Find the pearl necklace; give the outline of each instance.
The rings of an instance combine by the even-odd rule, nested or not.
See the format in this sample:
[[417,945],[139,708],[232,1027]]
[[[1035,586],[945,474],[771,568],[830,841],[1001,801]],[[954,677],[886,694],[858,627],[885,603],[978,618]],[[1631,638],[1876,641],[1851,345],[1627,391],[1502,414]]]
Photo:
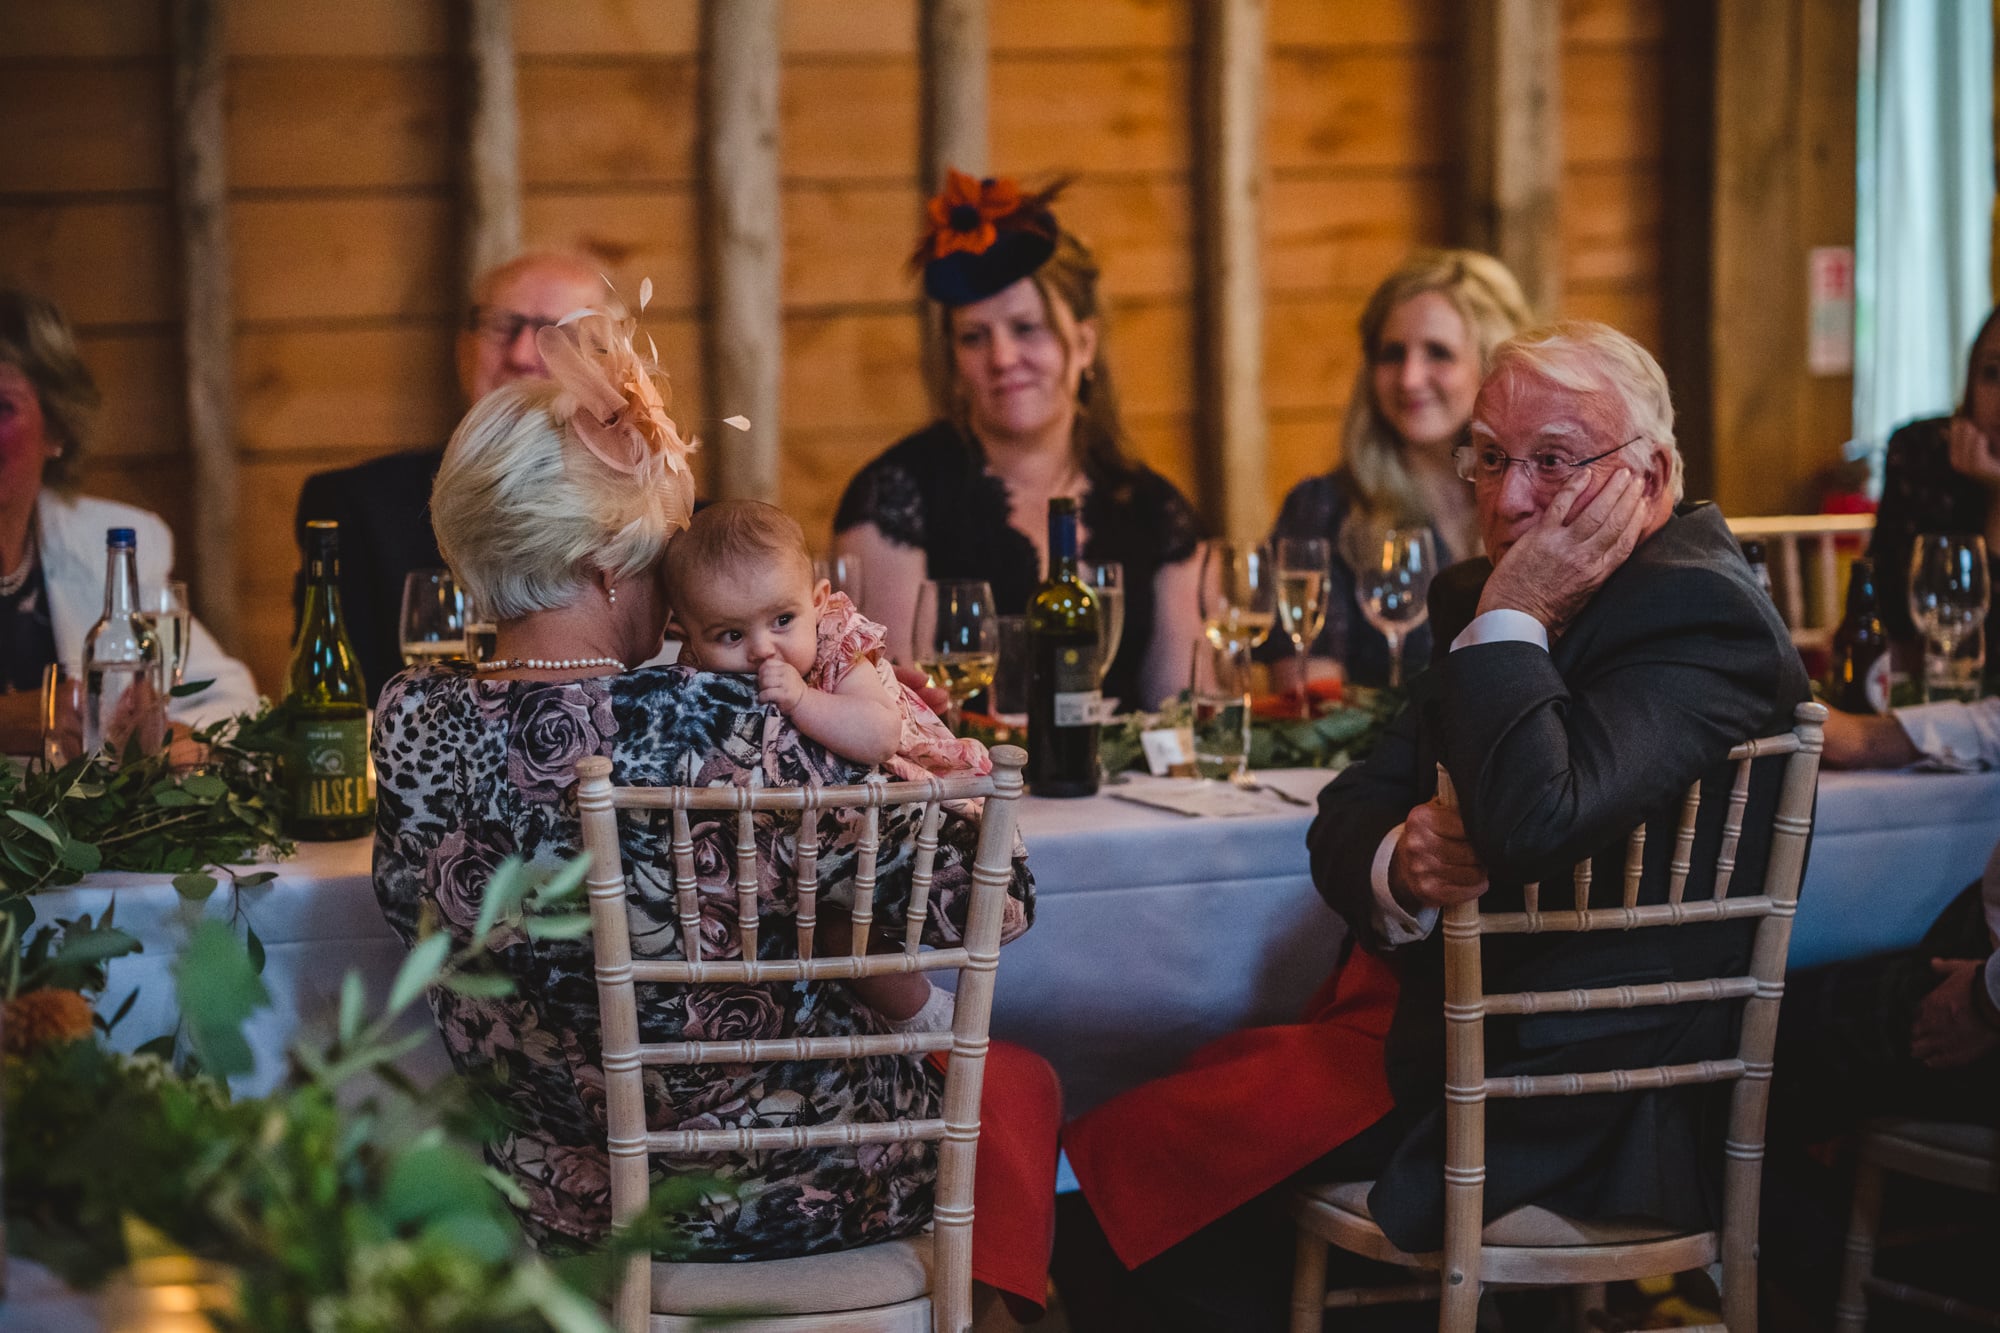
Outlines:
[[492,660],[478,663],[475,669],[481,672],[508,670],[574,670],[592,667],[608,667],[624,673],[627,669],[626,665],[618,659],[606,656],[601,657],[566,659],[527,659],[517,658]]

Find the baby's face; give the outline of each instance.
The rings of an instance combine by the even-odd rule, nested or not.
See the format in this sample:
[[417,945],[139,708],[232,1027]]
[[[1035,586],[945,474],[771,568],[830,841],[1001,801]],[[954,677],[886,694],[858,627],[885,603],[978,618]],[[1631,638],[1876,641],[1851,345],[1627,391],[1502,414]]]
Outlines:
[[717,574],[674,611],[676,620],[685,632],[687,657],[706,671],[754,674],[766,660],[781,658],[805,676],[813,666],[817,648],[817,625],[830,589],[826,580],[813,581],[810,568],[789,560],[774,560],[753,569],[738,569]]

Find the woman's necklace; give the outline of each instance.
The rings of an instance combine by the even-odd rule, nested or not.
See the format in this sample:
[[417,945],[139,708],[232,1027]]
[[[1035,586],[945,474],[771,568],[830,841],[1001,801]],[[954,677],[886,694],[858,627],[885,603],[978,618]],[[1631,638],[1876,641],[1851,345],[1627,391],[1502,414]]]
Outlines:
[[19,593],[38,566],[39,557],[36,519],[31,516],[27,534],[24,557],[18,568],[10,574],[0,575],[0,597],[13,597]]
[[595,667],[608,667],[622,673],[628,669],[622,661],[611,656],[586,658],[560,659],[519,658],[495,659],[479,663],[474,668],[480,672],[491,672],[504,670],[573,670]]

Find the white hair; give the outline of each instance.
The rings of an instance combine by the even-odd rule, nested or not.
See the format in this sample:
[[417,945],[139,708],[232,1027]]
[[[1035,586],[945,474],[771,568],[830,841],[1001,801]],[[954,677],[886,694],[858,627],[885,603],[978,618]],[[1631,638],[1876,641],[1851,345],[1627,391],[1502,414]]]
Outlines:
[[672,533],[669,516],[670,488],[647,488],[601,464],[585,447],[571,443],[557,408],[569,406],[558,385],[547,379],[514,381],[493,391],[472,408],[451,436],[433,488],[430,511],[440,550],[461,584],[487,615],[502,621],[570,604],[601,570],[623,579],[655,565]]
[[1521,332],[1501,343],[1494,351],[1487,379],[1510,373],[1532,376],[1548,384],[1580,394],[1608,394],[1618,403],[1625,423],[1621,438],[1651,442],[1655,456],[1664,455],[1670,464],[1669,489],[1676,503],[1684,496],[1684,461],[1674,437],[1674,410],[1666,377],[1654,357],[1637,341],[1608,325],[1591,321],[1568,321]]

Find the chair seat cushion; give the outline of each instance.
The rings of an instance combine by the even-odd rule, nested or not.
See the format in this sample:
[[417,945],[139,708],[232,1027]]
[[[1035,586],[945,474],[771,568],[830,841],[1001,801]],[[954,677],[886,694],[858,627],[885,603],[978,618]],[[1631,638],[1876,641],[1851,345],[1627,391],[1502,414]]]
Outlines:
[[[1487,1246],[1552,1247],[1632,1243],[1673,1238],[1688,1233],[1637,1220],[1581,1221],[1533,1205],[1515,1209],[1487,1224],[1481,1237]],[[1301,1194],[1372,1225],[1373,1221],[1366,1199],[1375,1182],[1361,1181],[1307,1187]]]
[[1992,1127],[1968,1123],[1896,1119],[1879,1123],[1873,1127],[1874,1131],[1889,1138],[1906,1140],[1922,1146],[1987,1159],[2000,1158],[2000,1131]]
[[915,1299],[929,1291],[932,1245],[929,1234],[854,1249],[781,1260],[709,1263],[655,1262],[652,1267],[652,1308],[656,1313],[693,1315],[745,1311],[772,1314],[809,1314],[861,1310]]

